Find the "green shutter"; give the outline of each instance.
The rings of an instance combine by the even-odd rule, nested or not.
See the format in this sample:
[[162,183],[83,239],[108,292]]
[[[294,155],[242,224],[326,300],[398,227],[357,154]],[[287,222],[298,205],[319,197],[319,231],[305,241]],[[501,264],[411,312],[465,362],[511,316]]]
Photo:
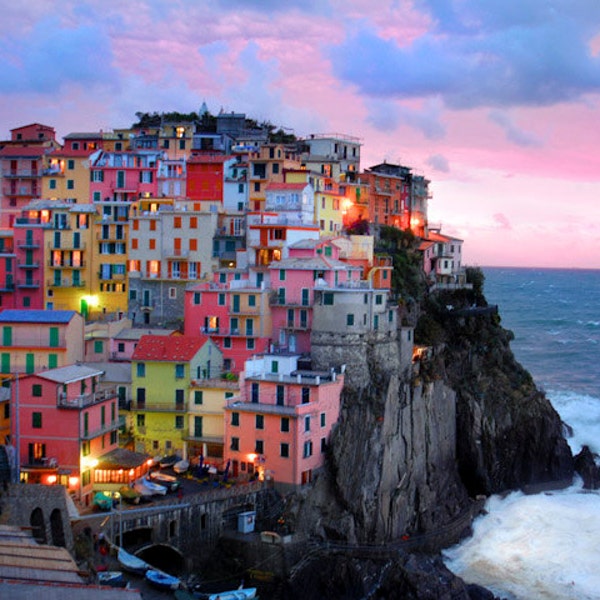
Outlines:
[[26,356],[26,374],[30,374],[34,373],[35,369],[35,357],[33,353],[27,353]]
[[49,369],[53,369],[58,367],[58,362],[57,355],[55,354],[49,354],[48,357],[48,367]]
[[12,327],[8,326],[4,326],[3,329],[3,345],[6,346],[11,346],[12,344]]
[[58,347],[59,345],[59,331],[58,327],[50,327],[49,332],[49,343],[50,347]]
[[2,353],[1,358],[1,371],[3,374],[7,374],[11,372],[11,361],[10,359],[11,357],[9,353]]

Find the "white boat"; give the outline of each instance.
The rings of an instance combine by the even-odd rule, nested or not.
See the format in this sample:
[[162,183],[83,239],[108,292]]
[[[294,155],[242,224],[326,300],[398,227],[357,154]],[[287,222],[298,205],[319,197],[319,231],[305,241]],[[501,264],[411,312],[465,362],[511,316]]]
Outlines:
[[189,468],[190,464],[188,460],[184,459],[177,462],[173,465],[173,469],[175,472],[180,474],[186,472]]
[[175,476],[171,475],[159,471],[155,471],[148,474],[148,479],[153,482],[161,485],[165,487],[172,492],[176,491],[180,487],[181,483]]
[[166,487],[158,484],[151,481],[146,478],[142,478],[144,479],[137,480],[134,485],[134,489],[140,493],[143,497],[147,498],[154,495],[166,495],[167,491]]
[[144,574],[151,566],[143,560],[134,555],[127,552],[122,548],[119,548],[117,556],[117,560],[123,569],[136,574]]
[[152,584],[159,589],[174,590],[178,589],[181,584],[180,580],[176,577],[155,569],[148,569],[145,574],[145,578]]

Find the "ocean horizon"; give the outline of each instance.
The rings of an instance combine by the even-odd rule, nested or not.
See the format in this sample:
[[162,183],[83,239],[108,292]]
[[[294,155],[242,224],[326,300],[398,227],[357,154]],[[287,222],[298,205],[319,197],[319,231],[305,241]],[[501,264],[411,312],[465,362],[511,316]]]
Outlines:
[[[597,566],[600,555],[600,492],[583,490],[581,481],[576,477],[572,486],[564,490],[530,495],[517,491],[501,496],[490,497],[486,503],[486,515],[476,518],[470,538],[444,552],[446,565],[467,582],[483,585],[500,597],[515,600],[542,598],[550,600],[600,600],[600,573]],[[586,444],[596,454],[600,453],[600,372],[596,357],[600,340],[600,269],[582,269],[516,267],[481,267],[485,277],[484,293],[489,304],[498,305],[502,326],[515,334],[511,347],[517,359],[532,375],[538,387],[543,390],[561,418],[574,432],[567,440],[574,455]]]

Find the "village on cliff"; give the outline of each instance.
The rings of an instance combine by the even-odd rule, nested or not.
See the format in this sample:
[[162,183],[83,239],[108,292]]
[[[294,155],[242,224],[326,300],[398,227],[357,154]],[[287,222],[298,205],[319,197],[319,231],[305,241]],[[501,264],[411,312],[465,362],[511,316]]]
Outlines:
[[109,496],[140,481],[160,458],[170,457],[194,475],[226,474],[229,485],[257,480],[286,493],[310,484],[324,463],[329,436],[338,419],[347,366],[331,356],[325,368],[311,359],[314,339],[386,335],[404,329],[412,357],[421,352],[413,343],[412,329],[398,310],[402,299],[394,292],[392,256],[377,250],[377,235],[382,225],[412,234],[421,257],[423,277],[430,289],[467,287],[461,260],[462,240],[446,236],[428,221],[429,181],[406,166],[384,163],[360,170],[361,140],[346,134],[315,134],[303,139],[235,113],[210,114],[204,105],[199,114],[137,114],[138,122],[128,129],[67,134],[60,144],[52,127],[36,123],[12,129],[9,140],[0,141],[0,326],[2,330],[0,406],[0,476],[6,481],[64,487],[79,510],[91,509],[99,492]]

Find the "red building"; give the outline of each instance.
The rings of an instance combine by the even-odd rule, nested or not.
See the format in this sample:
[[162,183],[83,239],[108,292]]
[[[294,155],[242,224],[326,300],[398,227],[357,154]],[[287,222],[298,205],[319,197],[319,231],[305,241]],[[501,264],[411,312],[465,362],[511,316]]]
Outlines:
[[230,157],[222,154],[206,153],[200,153],[192,156],[187,162],[187,171],[186,190],[187,196],[190,200],[203,202],[223,204],[224,176],[225,169],[224,164]]

